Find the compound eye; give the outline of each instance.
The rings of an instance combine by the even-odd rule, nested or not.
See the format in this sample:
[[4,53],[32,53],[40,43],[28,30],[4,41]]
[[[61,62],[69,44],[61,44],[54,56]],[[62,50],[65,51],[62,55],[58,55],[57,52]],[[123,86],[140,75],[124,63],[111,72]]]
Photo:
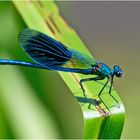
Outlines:
[[123,73],[122,71],[118,71],[118,73],[117,71],[115,75],[118,77],[122,77]]

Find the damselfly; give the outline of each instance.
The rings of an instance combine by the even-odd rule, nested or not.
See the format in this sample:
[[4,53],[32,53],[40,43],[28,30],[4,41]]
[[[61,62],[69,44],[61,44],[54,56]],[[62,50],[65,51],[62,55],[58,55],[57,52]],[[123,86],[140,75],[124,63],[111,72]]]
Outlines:
[[75,50],[68,48],[61,43],[48,36],[45,34],[35,30],[31,29],[25,29],[20,33],[19,37],[19,41],[21,46],[28,55],[32,58],[35,63],[26,62],[22,61],[14,60],[0,59],[0,64],[5,64],[16,65],[25,66],[44,69],[51,70],[69,72],[76,73],[80,73],[86,75],[96,75],[96,77],[83,79],[80,80],[79,83],[83,92],[83,94],[86,100],[86,95],[85,90],[83,84],[83,82],[92,81],[97,81],[102,80],[106,78],[107,80],[98,94],[98,97],[108,110],[109,110],[107,106],[104,102],[101,97],[102,92],[107,85],[109,81],[111,81],[109,91],[109,95],[115,100],[119,107],[119,102],[112,96],[111,92],[113,81],[114,76],[118,77],[122,77],[123,73],[121,69],[118,65],[115,65],[113,69],[109,68],[106,64],[100,62],[87,55]]

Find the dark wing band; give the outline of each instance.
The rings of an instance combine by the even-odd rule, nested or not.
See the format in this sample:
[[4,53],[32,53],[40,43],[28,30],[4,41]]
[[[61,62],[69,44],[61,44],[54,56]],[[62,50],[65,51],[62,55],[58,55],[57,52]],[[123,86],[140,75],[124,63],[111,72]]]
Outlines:
[[96,61],[94,59],[86,55],[75,50],[69,49],[66,47],[61,43],[46,35],[45,34],[35,30],[31,29],[26,29],[22,31],[19,36],[19,39],[21,46],[30,57],[36,62],[47,69],[61,71],[74,72],[81,73],[85,73],[85,70],[91,68],[94,63],[95,65]]
[[41,65],[47,67],[45,68],[51,69],[51,67],[55,66],[59,66],[65,64],[71,57],[71,53],[64,45],[48,36],[42,33],[32,29],[26,29],[22,31],[19,36],[19,40],[22,47],[32,59]]

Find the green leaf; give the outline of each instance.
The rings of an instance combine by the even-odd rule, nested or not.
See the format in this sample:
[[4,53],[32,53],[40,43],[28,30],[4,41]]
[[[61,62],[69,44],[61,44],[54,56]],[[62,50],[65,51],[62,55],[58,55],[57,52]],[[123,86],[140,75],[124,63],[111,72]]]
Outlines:
[[[0,68],[0,124],[0,139],[23,138],[61,138],[58,130],[53,116],[50,112],[47,107],[43,105],[42,101],[39,100],[35,93],[36,93],[35,89],[30,85],[26,77],[21,70],[26,68],[21,68],[17,66],[5,66],[1,65]],[[0,28],[1,32],[0,41],[1,46],[0,53],[0,58],[14,59],[14,54],[16,60],[22,58],[22,52],[24,56],[24,53],[19,46],[19,44],[17,41],[17,37],[22,28],[25,28],[25,25],[23,25],[23,20],[21,20],[12,2],[0,2],[0,18],[2,19],[0,23]],[[30,74],[34,73],[34,79],[38,78],[37,71],[35,74],[34,70],[30,70]],[[37,80],[33,80],[37,82],[39,88],[39,79]],[[18,58],[18,54],[20,57]],[[26,54],[24,57],[25,58]]]
[[[89,76],[79,74],[59,72],[59,73],[73,94],[79,99],[81,107],[81,111],[83,112],[83,122],[84,126],[83,131],[83,137],[92,139],[99,138],[105,139],[106,138],[120,138],[121,135],[124,122],[124,115],[125,113],[123,105],[120,99],[115,90],[115,89],[112,90],[112,94],[118,101],[120,105],[120,108],[118,108],[116,103],[107,93],[109,89],[109,85],[106,87],[102,95],[102,98],[112,113],[108,116],[106,116],[106,112],[108,111],[102,103],[98,104],[99,100],[97,96],[102,87],[102,84],[95,82],[89,82],[84,84],[84,88],[86,89],[86,95],[90,101],[92,101],[91,109],[88,109],[89,103],[84,103],[83,99],[82,101],[83,96],[82,91],[79,84],[80,79],[85,78],[91,77],[91,75]],[[28,27],[38,30],[47,34],[58,40],[64,44],[69,47],[85,53],[91,56],[91,55],[77,34],[66,22],[61,16],[59,13],[58,9],[53,1],[22,1],[24,2],[13,1],[17,9]],[[103,84],[106,80],[106,79],[102,81]]]

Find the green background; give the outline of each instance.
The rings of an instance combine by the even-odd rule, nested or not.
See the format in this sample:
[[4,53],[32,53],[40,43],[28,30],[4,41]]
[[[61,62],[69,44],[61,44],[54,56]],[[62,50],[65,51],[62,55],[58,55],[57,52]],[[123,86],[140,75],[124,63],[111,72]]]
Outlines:
[[[140,27],[139,29],[140,21],[140,2],[56,2],[62,15],[71,26],[76,30],[95,58],[104,62],[112,67],[118,63],[126,75],[121,79],[115,79],[114,86],[124,103],[126,110],[126,120],[122,136],[122,138],[140,138],[139,130],[140,130],[139,120],[140,116],[139,103],[139,71],[140,65],[139,61],[140,57],[140,46],[139,48],[140,40]],[[30,138],[37,137],[41,138],[48,137],[55,137],[74,138],[80,136],[80,126],[82,119],[81,112],[79,111],[79,107],[68,88],[60,77],[56,72],[32,69],[14,66],[1,66],[0,71],[0,134],[0,138]],[[26,27],[15,8],[11,2],[0,2],[0,47],[0,58],[4,58],[31,61],[19,46],[18,40],[17,38],[20,31]],[[59,117],[57,111],[61,112]],[[62,114],[63,119],[60,119]],[[68,122],[65,125],[64,122]]]

